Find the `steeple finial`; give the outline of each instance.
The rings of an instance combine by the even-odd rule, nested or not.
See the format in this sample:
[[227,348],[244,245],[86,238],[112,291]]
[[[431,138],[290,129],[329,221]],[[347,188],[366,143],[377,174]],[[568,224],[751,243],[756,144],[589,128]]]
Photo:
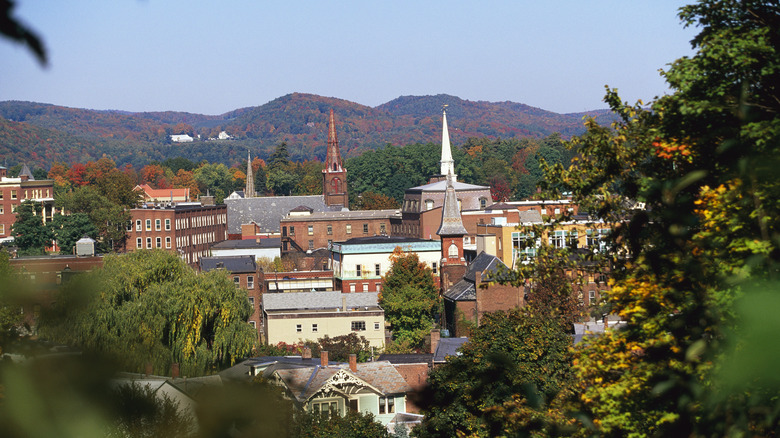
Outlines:
[[251,198],[255,197],[254,181],[251,157],[251,153],[248,149],[248,157],[246,177],[246,185],[244,193],[244,198]]
[[441,164],[441,175],[447,175],[448,179],[456,180],[456,177],[454,167],[454,162],[452,156],[446,116],[446,107],[449,105],[443,105],[442,110],[443,114],[442,135],[442,146],[440,166]]

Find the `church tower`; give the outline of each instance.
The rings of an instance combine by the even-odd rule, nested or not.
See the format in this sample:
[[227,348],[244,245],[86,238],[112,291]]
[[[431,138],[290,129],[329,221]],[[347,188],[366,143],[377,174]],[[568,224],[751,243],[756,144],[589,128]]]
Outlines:
[[336,131],[333,108],[330,111],[327,150],[327,154],[323,171],[323,195],[326,206],[340,206],[347,208],[349,203],[346,181],[346,170],[342,167],[342,163]]
[[442,211],[441,225],[437,233],[441,238],[441,282],[442,291],[445,291],[464,276],[466,272],[466,265],[463,248],[463,236],[468,233],[463,224],[453,183],[454,177],[450,172],[447,176],[447,186]]
[[244,198],[254,198],[256,195],[255,191],[254,178],[251,158],[251,154],[248,150],[248,158],[246,176],[246,186],[244,192]]

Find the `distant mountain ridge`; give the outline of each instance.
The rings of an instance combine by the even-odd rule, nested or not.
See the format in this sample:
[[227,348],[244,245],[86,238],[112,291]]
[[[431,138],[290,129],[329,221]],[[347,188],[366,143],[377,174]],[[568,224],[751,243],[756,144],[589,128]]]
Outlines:
[[[294,159],[322,159],[325,155],[328,113],[332,107],[336,115],[337,129],[343,155],[351,156],[389,144],[400,145],[415,143],[439,142],[441,135],[441,109],[446,104],[452,143],[457,146],[470,137],[511,138],[533,137],[540,138],[557,132],[566,138],[584,133],[582,117],[589,114],[602,124],[610,123],[614,117],[608,110],[597,110],[584,113],[560,114],[513,102],[470,101],[443,94],[432,96],[402,96],[374,108],[341,99],[301,93],[291,93],[259,106],[241,108],[219,115],[206,115],[172,111],[132,113],[120,110],[97,111],[30,102],[8,101],[0,102],[0,123],[0,157],[11,165],[23,161],[46,169],[55,161],[72,162],[98,159],[105,154],[120,164],[144,165],[150,161],[182,156],[195,160],[205,159],[230,164],[239,162],[249,149],[254,155],[266,158],[276,145],[285,140]],[[235,138],[229,141],[198,141],[186,144],[171,143],[168,135],[186,132],[203,140],[215,137],[222,129]]]

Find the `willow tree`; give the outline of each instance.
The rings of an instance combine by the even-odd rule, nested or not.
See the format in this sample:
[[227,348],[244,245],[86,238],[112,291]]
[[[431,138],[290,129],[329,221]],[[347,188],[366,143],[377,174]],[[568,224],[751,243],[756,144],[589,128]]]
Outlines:
[[137,251],[127,255],[107,256],[103,268],[75,278],[63,287],[54,309],[41,324],[41,334],[57,341],[80,347],[87,351],[107,355],[130,370],[141,371],[150,363],[155,373],[167,374],[173,363],[179,363],[183,374],[192,376],[207,373],[232,364],[250,353],[256,341],[255,332],[247,322],[251,309],[244,290],[237,289],[223,270],[197,274],[175,255],[156,251]]

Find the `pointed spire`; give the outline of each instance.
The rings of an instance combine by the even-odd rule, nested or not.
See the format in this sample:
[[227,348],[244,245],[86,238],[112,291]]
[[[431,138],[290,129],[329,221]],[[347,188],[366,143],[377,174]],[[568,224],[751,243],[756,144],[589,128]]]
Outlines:
[[337,136],[333,109],[330,110],[328,136],[326,164],[326,170],[332,172],[340,172],[342,169],[342,164]]
[[462,236],[468,234],[463,224],[458,203],[456,192],[454,188],[454,176],[450,173],[447,178],[447,187],[445,193],[444,203],[442,209],[442,216],[441,225],[436,234],[440,236]]
[[251,155],[250,151],[248,151],[248,157],[246,177],[246,186],[244,192],[244,198],[251,198],[255,197],[254,181],[253,172],[252,166]]
[[450,141],[449,138],[447,121],[446,116],[446,107],[449,105],[444,105],[443,107],[442,148],[440,166],[441,164],[441,175],[448,175],[448,178],[456,179],[454,167],[454,162],[452,157]]

